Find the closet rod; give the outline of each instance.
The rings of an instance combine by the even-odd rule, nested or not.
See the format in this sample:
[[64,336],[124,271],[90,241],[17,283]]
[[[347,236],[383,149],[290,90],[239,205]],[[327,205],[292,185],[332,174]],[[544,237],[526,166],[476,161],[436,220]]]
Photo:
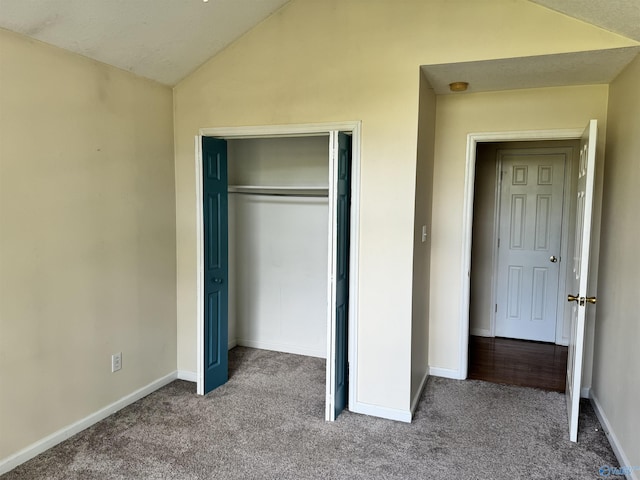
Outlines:
[[328,198],[328,194],[320,193],[315,193],[311,192],[307,193],[288,193],[260,192],[238,191],[229,191],[228,194],[249,195],[267,196],[286,197],[307,197],[324,198]]
[[246,185],[228,185],[228,193],[233,194],[258,195],[289,197],[328,197],[328,187],[304,186],[268,186]]

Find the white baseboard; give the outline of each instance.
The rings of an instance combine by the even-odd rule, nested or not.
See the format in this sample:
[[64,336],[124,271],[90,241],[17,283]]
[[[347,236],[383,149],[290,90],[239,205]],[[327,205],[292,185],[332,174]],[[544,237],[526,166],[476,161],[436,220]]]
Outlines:
[[[614,467],[635,467],[630,462],[627,456],[622,448],[600,403],[592,390],[590,397],[591,403],[598,418],[612,447],[619,464],[618,466],[611,466]],[[629,480],[640,480],[640,471],[636,470],[632,470],[624,475]]]
[[237,345],[242,346],[260,349],[276,351],[286,353],[296,354],[320,358],[326,358],[326,352],[322,349],[312,349],[295,345],[276,343],[278,342],[268,342],[251,340],[241,339],[237,339]]
[[429,367],[429,374],[433,376],[447,378],[461,380],[465,380],[461,375],[459,370],[441,368],[437,367]]
[[178,379],[191,382],[197,382],[197,373],[195,372],[182,370],[178,370],[177,375],[177,379]]
[[412,399],[410,409],[412,418],[418,405],[420,399],[429,377],[429,371],[427,370],[424,375],[419,387],[416,393]]
[[470,335],[474,336],[487,337],[493,337],[493,335],[491,335],[491,331],[488,329],[474,328],[470,328]]
[[381,418],[409,423],[411,423],[412,417],[412,412],[409,410],[403,410],[390,408],[359,402],[349,402],[349,411],[356,413],[368,415]]
[[228,342],[228,350],[230,350],[238,345],[237,340],[235,339],[230,339]]
[[590,399],[590,388],[582,388],[580,394],[581,392],[581,398]]
[[165,376],[160,378],[107,406],[74,423],[67,426],[28,446],[14,454],[0,460],[0,475],[6,473],[43,452],[111,415],[116,412],[177,379],[177,373],[175,371]]

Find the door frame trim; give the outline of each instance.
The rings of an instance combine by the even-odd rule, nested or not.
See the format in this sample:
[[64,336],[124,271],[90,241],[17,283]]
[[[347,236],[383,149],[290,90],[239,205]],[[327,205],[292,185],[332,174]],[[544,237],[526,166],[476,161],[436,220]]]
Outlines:
[[[196,372],[197,394],[204,394],[204,284],[203,280],[204,264],[202,166],[202,136],[208,136],[229,139],[269,138],[311,136],[329,136],[331,131],[338,131],[352,133],[352,169],[351,188],[350,249],[349,307],[348,360],[350,366],[349,383],[349,406],[354,407],[357,398],[358,320],[359,225],[360,193],[361,121],[319,123],[200,128],[194,139],[196,195],[196,300],[197,364]],[[333,365],[335,356],[333,352],[327,350],[327,363]],[[331,306],[327,307],[327,327],[330,332]],[[334,388],[327,383],[327,400],[330,395],[329,388]],[[328,285],[330,289],[334,282],[330,277]],[[329,205],[333,205],[332,198],[329,198]],[[328,253],[330,259],[332,255],[331,248]],[[334,235],[330,228],[329,236]],[[333,239],[329,238],[329,247]]]
[[459,330],[459,367],[457,375],[452,378],[466,379],[468,374],[469,325],[471,256],[473,220],[474,186],[475,180],[476,152],[478,143],[493,142],[562,140],[571,140],[580,139],[584,130],[583,128],[572,129],[531,130],[494,132],[468,133],[467,138],[462,227],[461,278],[462,289],[460,303]]

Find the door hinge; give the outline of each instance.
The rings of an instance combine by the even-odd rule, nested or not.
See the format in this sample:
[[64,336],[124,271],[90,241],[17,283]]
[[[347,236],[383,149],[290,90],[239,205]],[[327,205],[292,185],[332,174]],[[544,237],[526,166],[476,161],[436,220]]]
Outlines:
[[497,246],[499,249],[500,245],[500,238],[498,238],[497,242]]
[[495,313],[497,313],[498,307],[496,303],[495,306]]

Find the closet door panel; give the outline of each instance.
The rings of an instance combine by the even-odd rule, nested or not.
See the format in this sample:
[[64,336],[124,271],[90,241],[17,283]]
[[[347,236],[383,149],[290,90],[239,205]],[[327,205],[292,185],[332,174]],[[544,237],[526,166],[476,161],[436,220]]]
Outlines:
[[208,137],[202,137],[203,163],[203,181],[204,266],[203,279],[205,304],[204,313],[204,394],[227,382],[228,377],[227,331],[228,291],[228,215],[227,192],[227,158],[226,141]]

